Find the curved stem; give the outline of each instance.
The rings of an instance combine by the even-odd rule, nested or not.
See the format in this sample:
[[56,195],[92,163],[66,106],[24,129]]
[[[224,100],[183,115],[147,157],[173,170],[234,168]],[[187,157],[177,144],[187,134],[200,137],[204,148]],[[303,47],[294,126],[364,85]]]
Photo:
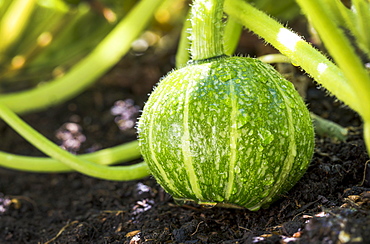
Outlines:
[[[12,169],[26,171],[43,173],[42,172],[48,173],[53,172],[69,172],[74,170],[59,161],[52,158],[42,157],[37,157],[25,156],[17,155],[0,151],[0,166]],[[141,154],[138,145],[138,141],[134,141],[127,143],[113,147],[100,150],[96,152],[86,154],[78,155],[76,157],[98,164],[105,165],[109,165],[121,163],[140,158]]]
[[309,18],[312,23],[319,34],[329,52],[343,72],[355,94],[356,94],[358,108],[358,112],[361,116],[364,122],[364,138],[368,153],[370,153],[370,77],[360,58],[359,58],[349,40],[338,26],[333,16],[325,3],[327,1],[317,0],[306,1],[302,0],[297,0],[298,3]]
[[82,158],[80,158],[62,149],[32,128],[7,107],[0,103],[0,117],[22,136],[41,151],[47,155],[65,164],[69,167],[81,173],[94,177],[109,180],[118,180],[123,181],[139,179],[149,175],[147,164],[140,164],[128,166],[124,166],[110,167],[97,164]]
[[192,25],[191,41],[192,41],[191,48],[192,60],[201,60],[219,56],[224,54],[223,45],[223,25],[222,21],[223,9],[224,0],[195,0],[192,9],[191,23]]
[[331,14],[327,8],[325,2],[320,0],[312,0],[308,1],[304,0],[297,0],[297,2],[302,8],[309,18],[318,32],[326,47],[338,65],[342,70],[349,83],[353,89],[356,95],[359,108],[359,112],[365,121],[370,121],[370,78],[362,62],[356,53],[350,42],[341,30],[331,18]]
[[135,7],[106,37],[91,53],[77,64],[64,76],[30,90],[13,94],[3,95],[0,98],[0,103],[4,104],[17,113],[23,113],[48,107],[66,100],[82,91],[115,64],[129,49],[132,42],[142,31],[152,18],[154,12],[162,2],[161,0],[142,0]]
[[296,34],[285,27],[261,11],[253,7],[249,4],[242,0],[225,0],[225,12],[241,23],[246,27],[257,34],[275,47],[283,54],[291,59],[293,64],[300,66],[318,82],[321,84],[339,99],[358,112],[362,109],[359,104],[357,96],[353,89],[349,84],[342,71],[334,64],[318,51]]

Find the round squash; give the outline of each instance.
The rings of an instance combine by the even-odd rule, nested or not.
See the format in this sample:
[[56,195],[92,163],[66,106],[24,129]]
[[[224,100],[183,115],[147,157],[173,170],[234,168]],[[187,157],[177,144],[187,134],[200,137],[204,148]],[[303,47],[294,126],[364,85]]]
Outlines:
[[141,152],[153,175],[162,187],[176,199],[192,200],[202,204],[240,207],[255,210],[265,207],[288,191],[303,175],[313,155],[314,133],[311,119],[305,104],[291,83],[286,80],[269,65],[253,58],[235,57],[220,57],[200,62],[198,61],[171,72],[161,80],[147,101],[138,124],[139,141]]

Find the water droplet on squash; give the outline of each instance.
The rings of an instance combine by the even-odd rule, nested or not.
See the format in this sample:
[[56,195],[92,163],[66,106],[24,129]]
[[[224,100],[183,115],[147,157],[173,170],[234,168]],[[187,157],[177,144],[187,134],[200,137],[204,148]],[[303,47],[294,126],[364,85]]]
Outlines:
[[274,179],[272,175],[273,174],[266,174],[264,181],[264,183],[266,186],[270,186],[274,183]]
[[274,136],[269,130],[262,128],[261,128],[258,133],[258,134],[261,139],[261,141],[263,145],[267,145],[271,143],[273,141],[274,137]]
[[237,120],[237,128],[240,129],[247,125],[250,120],[250,117],[245,110],[245,109],[241,108],[243,109],[239,109],[239,114]]

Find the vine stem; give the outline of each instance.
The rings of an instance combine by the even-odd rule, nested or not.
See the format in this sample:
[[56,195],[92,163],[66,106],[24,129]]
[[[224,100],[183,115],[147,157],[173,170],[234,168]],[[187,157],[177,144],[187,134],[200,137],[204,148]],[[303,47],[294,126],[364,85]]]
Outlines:
[[[0,166],[12,169],[25,171],[42,173],[61,172],[69,172],[74,170],[61,162],[52,158],[44,157],[37,157],[25,156],[17,155],[0,151]],[[138,145],[138,141],[133,141],[127,143],[93,152],[87,154],[77,155],[77,157],[97,164],[105,165],[109,165],[121,163],[140,158],[141,154]]]
[[343,71],[351,87],[352,87],[357,98],[358,107],[358,112],[361,116],[364,122],[364,138],[368,154],[370,154],[370,78],[369,74],[363,65],[361,60],[356,53],[349,40],[338,26],[333,17],[325,2],[321,0],[312,0],[308,1],[302,0],[296,0],[306,14],[310,19],[320,36],[329,52],[332,56],[338,65]]
[[360,101],[353,89],[349,84],[341,69],[332,62],[298,35],[285,27],[281,24],[263,12],[253,7],[249,4],[242,0],[225,0],[225,12],[236,20],[271,44],[283,54],[290,58],[293,64],[301,66],[304,70],[333,94],[357,112],[361,111]]
[[223,25],[222,21],[224,0],[195,0],[192,7],[191,18],[191,24],[192,28],[191,37],[192,44],[191,45],[191,52],[193,60],[202,60],[222,55],[224,54],[223,45]]
[[265,54],[267,55],[259,56],[258,59],[265,63],[291,63],[291,60],[287,57],[281,54]]
[[0,103],[0,117],[24,138],[41,151],[47,155],[63,163],[69,167],[81,173],[94,177],[109,180],[127,181],[130,180],[139,179],[149,175],[147,164],[136,164],[128,166],[122,166],[112,167],[96,164],[83,158],[80,158],[64,150],[39,133],[17,116],[16,114],[3,104]]
[[360,59],[356,53],[350,42],[331,17],[331,14],[324,1],[320,0],[312,0],[308,1],[302,0],[296,0],[315,27],[329,52],[343,72],[358,98],[359,113],[365,121],[370,122],[370,78]]

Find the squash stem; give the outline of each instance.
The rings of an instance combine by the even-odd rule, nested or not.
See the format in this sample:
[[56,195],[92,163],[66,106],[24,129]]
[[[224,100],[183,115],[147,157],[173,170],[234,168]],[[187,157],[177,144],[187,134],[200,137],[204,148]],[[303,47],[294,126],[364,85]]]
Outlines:
[[[224,30],[223,36],[224,54],[231,56],[236,49],[243,29],[243,26],[233,18],[228,18],[225,25]],[[191,29],[191,22],[190,18],[191,14],[191,9],[187,16],[182,29],[179,43],[176,56],[176,68],[180,68],[186,65],[190,58],[190,41],[189,41],[191,33],[189,30]]]
[[192,59],[196,61],[197,60],[202,60],[223,55],[224,54],[223,41],[223,24],[222,20],[223,12],[223,0],[195,0],[192,9],[191,23],[192,27],[192,31],[191,38],[192,42],[191,49]]

